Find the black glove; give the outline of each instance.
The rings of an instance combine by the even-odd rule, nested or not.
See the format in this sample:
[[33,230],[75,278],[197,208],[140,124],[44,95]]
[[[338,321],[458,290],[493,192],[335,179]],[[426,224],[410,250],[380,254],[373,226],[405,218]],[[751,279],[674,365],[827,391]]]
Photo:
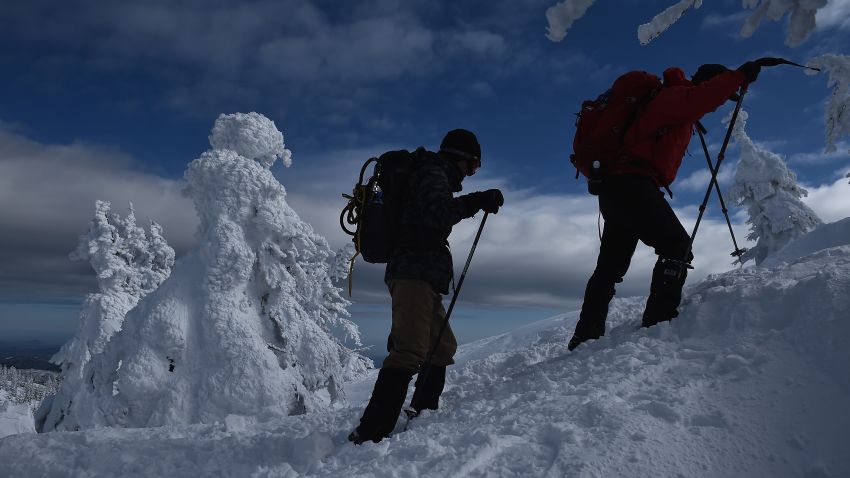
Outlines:
[[748,61],[737,68],[737,70],[743,73],[746,79],[748,84],[755,82],[759,74],[761,69],[761,65],[754,61]]
[[500,190],[496,189],[490,189],[490,190],[474,192],[462,197],[467,205],[470,215],[472,215],[476,212],[482,210],[486,212],[495,214],[504,203],[504,197]]

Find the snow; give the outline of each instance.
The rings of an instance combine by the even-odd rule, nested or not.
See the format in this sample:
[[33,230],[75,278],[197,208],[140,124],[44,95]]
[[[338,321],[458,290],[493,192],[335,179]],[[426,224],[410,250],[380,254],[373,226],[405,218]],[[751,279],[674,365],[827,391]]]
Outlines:
[[[774,21],[778,21],[788,14],[790,18],[786,35],[786,44],[791,47],[799,46],[815,29],[817,12],[827,6],[827,0],[742,0],[743,9],[756,9],[747,19],[740,32],[741,37],[750,38],[765,18]],[[572,24],[583,16],[596,0],[565,0],[547,9],[546,16],[548,23],[547,36],[551,41],[558,42],[564,39]],[[681,0],[658,14],[649,23],[638,26],[638,38],[641,45],[646,45],[680,19],[687,10],[700,8],[703,0]],[[830,23],[835,23],[834,19],[830,18]]]
[[551,41],[558,42],[564,38],[574,22],[582,17],[590,6],[592,6],[595,0],[565,0],[555,5],[550,7],[546,11],[546,16],[548,23],[547,36]]
[[680,18],[690,8],[699,9],[702,4],[702,0],[681,0],[680,2],[668,8],[654,17],[649,23],[643,24],[638,27],[638,38],[641,45],[646,45],[666,30]]
[[127,313],[146,295],[157,288],[169,275],[175,259],[175,253],[163,237],[161,226],[152,222],[148,233],[136,225],[135,215],[132,203],[125,218],[110,213],[111,204],[106,201],[96,201],[95,214],[88,232],[80,237],[77,249],[69,255],[72,260],[89,262],[97,275],[99,289],[97,293],[88,294],[79,315],[80,320],[75,335],[50,359],[53,363],[61,365],[65,388],[77,386],[76,382],[81,379],[83,368],[93,354],[101,353],[109,339],[120,329]]
[[[822,221],[813,210],[803,203],[801,199],[809,193],[797,184],[796,174],[788,168],[782,157],[755,144],[746,132],[747,112],[741,109],[733,130],[733,135],[741,150],[741,158],[737,165],[733,184],[729,191],[729,197],[740,205],[747,206],[748,218],[747,222],[751,227],[751,232],[746,238],[752,241],[757,241],[756,245],[740,256],[738,260],[742,263],[752,259],[758,265],[772,253],[799,237],[821,225]],[[731,113],[723,121],[728,123],[731,119]]]
[[291,152],[284,147],[283,135],[276,127],[273,121],[258,113],[252,112],[250,113],[236,113],[229,115],[220,115],[215,124],[209,138],[211,146],[216,150],[229,150],[243,157],[256,160],[268,168],[279,158],[287,168],[291,165]]
[[846,218],[842,220],[820,226],[814,234],[810,233],[803,236],[770,255],[762,264],[765,267],[774,267],[780,264],[789,262],[795,258],[805,255],[809,251],[816,251],[824,249],[836,247],[847,244],[850,239],[850,218]]
[[188,195],[192,197],[199,217],[198,244],[176,263],[168,279],[138,302],[100,353],[93,355],[81,374],[82,379],[65,383],[44,420],[43,430],[74,430],[103,427],[139,427],[218,422],[231,415],[253,421],[317,411],[345,400],[343,383],[366,372],[368,360],[344,346],[332,333],[337,328],[359,346],[358,327],[348,320],[347,303],[331,279],[329,269],[339,261],[324,239],[287,204],[285,190],[269,170],[278,157],[288,161],[290,154],[283,146],[283,136],[271,120],[257,113],[220,115],[209,138],[212,148],[190,163],[185,174]]
[[790,15],[785,43],[790,47],[799,46],[816,27],[816,12],[827,5],[827,0],[743,0],[744,8],[755,9],[743,26],[740,33],[742,37],[749,38],[765,18],[775,22],[781,20],[786,14]]
[[[828,85],[833,88],[833,92],[828,101],[825,110],[825,116],[827,153],[836,151],[836,144],[842,136],[850,136],[850,87],[850,56],[845,55],[825,54],[808,61],[807,66],[826,70],[829,74]],[[817,73],[811,70],[805,70],[808,74],[812,75]]]
[[850,456],[846,452],[846,431],[850,425],[850,348],[845,347],[850,337],[850,218],[816,229],[780,250],[772,267],[749,267],[711,276],[687,287],[679,319],[646,330],[638,327],[644,298],[617,298],[611,305],[608,336],[586,343],[570,354],[565,348],[578,315],[574,311],[500,335],[462,346],[449,375],[440,410],[417,417],[407,430],[377,444],[352,445],[345,440],[370,393],[375,373],[345,385],[349,402],[326,411],[257,422],[229,415],[214,423],[131,429],[109,429],[17,435],[0,440],[0,462],[9,476],[411,476],[606,476],[720,476],[833,477],[850,476]]
[[[4,403],[5,398],[2,391],[0,391],[0,438],[18,434],[35,434],[35,426],[32,411],[29,404],[18,404]],[[0,470],[2,470],[2,465],[0,465]]]

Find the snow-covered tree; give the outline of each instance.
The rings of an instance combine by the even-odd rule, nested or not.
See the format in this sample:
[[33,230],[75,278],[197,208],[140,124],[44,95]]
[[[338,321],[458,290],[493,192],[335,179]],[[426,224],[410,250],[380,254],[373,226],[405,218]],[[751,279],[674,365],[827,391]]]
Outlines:
[[[807,191],[798,186],[795,173],[788,168],[781,156],[756,145],[746,133],[747,112],[741,109],[733,131],[733,135],[741,153],[733,184],[729,192],[731,198],[739,204],[747,207],[751,229],[748,239],[758,242],[738,259],[742,263],[752,259],[758,265],[773,252],[795,239],[807,233],[823,223],[813,210],[804,204],[800,198],[807,195]],[[729,122],[731,115],[724,121]]]
[[96,201],[95,214],[87,234],[80,236],[77,249],[70,254],[71,260],[88,261],[96,273],[99,291],[86,296],[81,309],[76,333],[50,360],[61,366],[62,384],[55,397],[49,397],[38,412],[39,421],[52,411],[61,416],[68,409],[78,389],[87,385],[83,383],[83,372],[91,357],[101,352],[116,332],[120,330],[127,314],[141,299],[154,290],[169,276],[175,257],[175,252],[167,243],[158,224],[151,222],[149,234],[137,225],[132,203],[125,218],[110,213],[110,202]]
[[169,275],[174,262],[175,253],[162,236],[162,228],[152,221],[149,234],[136,225],[135,213],[132,204],[125,219],[110,213],[110,202],[96,201],[95,214],[87,234],[80,236],[77,249],[70,254],[72,260],[89,261],[97,276],[99,291],[88,295],[83,303],[76,335],[50,360],[62,367],[63,378],[68,384],[79,378],[83,367],[92,355],[99,353],[114,333],[120,329],[126,314],[146,295],[157,288]]
[[20,404],[27,404],[31,409],[37,407],[40,401],[47,396],[56,393],[61,382],[59,375],[52,372],[28,369],[19,370],[14,367],[7,367],[0,364],[0,411],[5,403]]
[[809,61],[807,66],[823,69],[829,72],[828,85],[833,88],[833,92],[827,103],[825,110],[826,140],[827,145],[826,152],[832,152],[836,150],[836,144],[841,136],[850,136],[850,56],[845,55],[825,54]]
[[342,380],[366,369],[350,365],[354,355],[331,333],[336,329],[359,344],[358,328],[347,318],[347,302],[331,281],[329,271],[335,255],[326,242],[287,205],[285,190],[269,170],[278,158],[289,166],[292,157],[274,123],[259,113],[220,115],[209,138],[212,147],[189,165],[185,177],[200,220],[197,246],[177,262],[170,277],[128,314],[122,328],[84,370],[85,381],[63,408],[54,407],[44,425],[44,430],[89,428],[100,426],[148,427],[176,423],[207,423],[224,420],[228,415],[242,415],[257,419],[309,412],[327,404],[321,396],[329,396],[331,401],[343,400]]
[[[786,45],[793,47],[798,46],[815,28],[815,16],[817,11],[827,5],[827,0],[742,0],[742,8],[754,10],[744,23],[740,33],[742,37],[750,37],[765,18],[774,21],[778,21],[788,14],[790,18],[786,35]],[[547,9],[546,14],[548,22],[548,38],[553,41],[561,41],[574,22],[582,17],[595,0],[565,0]],[[689,9],[699,9],[702,5],[702,0],[680,0],[657,15],[649,22],[638,27],[638,39],[642,45],[646,45],[676,22]]]
[[351,258],[357,253],[353,243],[348,243],[337,251],[331,263],[330,272],[332,281],[337,282],[341,282],[349,277],[351,266]]

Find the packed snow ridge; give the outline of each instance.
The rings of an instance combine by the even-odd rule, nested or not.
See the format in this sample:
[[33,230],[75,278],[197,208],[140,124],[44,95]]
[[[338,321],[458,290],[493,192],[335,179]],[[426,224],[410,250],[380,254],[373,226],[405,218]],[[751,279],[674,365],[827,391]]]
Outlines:
[[608,335],[568,353],[565,348],[578,315],[573,311],[508,333],[462,346],[438,412],[427,412],[412,422],[411,428],[377,444],[351,445],[346,439],[370,393],[375,374],[346,384],[348,402],[331,411],[279,418],[259,423],[235,414],[213,424],[137,429],[106,428],[75,433],[20,434],[0,440],[0,465],[7,476],[203,476],[366,476],[737,477],[850,477],[845,430],[850,429],[850,346],[850,218],[820,227],[789,244],[761,265],[714,275],[687,288],[680,316],[671,323],[647,329],[638,328],[644,298],[615,299],[611,306]]

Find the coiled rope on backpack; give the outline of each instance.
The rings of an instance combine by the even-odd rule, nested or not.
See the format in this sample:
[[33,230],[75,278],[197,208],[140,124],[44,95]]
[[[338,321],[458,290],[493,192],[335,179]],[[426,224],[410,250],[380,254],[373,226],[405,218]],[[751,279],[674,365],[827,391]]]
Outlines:
[[[373,162],[377,162],[377,158],[373,157],[366,161],[362,167],[360,172],[358,181],[355,185],[351,195],[342,193],[343,198],[349,201],[340,213],[340,225],[344,232],[353,237],[353,241],[355,245],[355,253],[350,260],[349,272],[348,276],[349,280],[349,295],[351,298],[353,285],[353,270],[356,258],[360,255],[361,247],[361,237],[360,233],[361,219],[371,181],[364,184],[363,181],[366,169]],[[352,226],[353,230],[348,227],[347,225]]]

